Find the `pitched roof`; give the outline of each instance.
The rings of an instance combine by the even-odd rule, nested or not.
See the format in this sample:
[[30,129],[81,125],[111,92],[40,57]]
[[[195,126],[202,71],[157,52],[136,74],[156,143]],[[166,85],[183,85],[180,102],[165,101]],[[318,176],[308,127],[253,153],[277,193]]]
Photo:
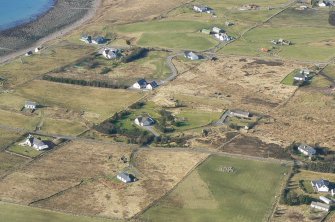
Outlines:
[[37,106],[37,103],[35,102],[30,101],[26,101],[25,104],[26,105],[33,106]]
[[30,137],[29,140],[32,145],[35,145],[39,147],[46,145],[44,142],[34,137]]
[[330,207],[330,205],[319,202],[312,201],[311,206],[320,206],[318,207],[326,208],[328,211]]
[[321,180],[316,180],[312,181],[313,185],[316,186],[320,187],[324,186],[328,187],[329,185],[329,181],[327,180],[319,179]]
[[141,79],[136,82],[140,85],[147,85],[148,84],[146,80],[145,79]]
[[149,83],[152,87],[153,88],[159,87],[158,86],[158,85],[156,81],[151,81],[153,82]]
[[304,144],[300,144],[298,148],[298,149],[305,150],[303,151],[308,152],[309,155],[314,155],[316,152],[316,150],[312,147],[308,145]]
[[123,179],[127,182],[131,182],[135,180],[137,178],[131,174],[129,174],[125,172],[122,172],[118,174],[118,178],[119,177]]

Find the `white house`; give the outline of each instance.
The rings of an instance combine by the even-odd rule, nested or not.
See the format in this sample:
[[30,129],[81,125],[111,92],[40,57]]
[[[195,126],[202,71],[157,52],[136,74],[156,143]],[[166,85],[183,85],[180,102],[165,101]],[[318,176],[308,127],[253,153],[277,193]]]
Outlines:
[[193,8],[194,11],[202,13],[210,13],[208,14],[214,13],[214,10],[209,7],[205,6],[198,6],[194,5]]
[[325,203],[327,204],[331,204],[332,202],[333,201],[323,196],[320,196],[319,199]]
[[327,204],[322,203],[318,202],[315,202],[313,201],[310,206],[312,207],[310,208],[312,208],[328,212],[330,208],[331,207]]
[[25,53],[25,56],[30,56],[34,53],[31,51],[29,51]]
[[117,176],[117,180],[118,179],[123,182],[126,183],[128,183],[135,182],[137,179],[134,175],[123,172],[121,174],[120,172]]
[[92,43],[92,37],[88,35],[85,35],[81,37],[80,40],[88,44]]
[[36,53],[40,52],[41,48],[42,47],[38,47],[36,48],[35,48],[34,52],[35,50],[35,54]]
[[330,184],[328,180],[325,180],[321,179],[319,180],[311,181],[311,183],[314,189],[319,192],[329,192],[329,188],[330,190],[329,186]]
[[25,104],[25,108],[28,109],[35,110],[36,109],[38,104],[35,102],[30,101],[26,101]]
[[120,57],[120,51],[119,49],[111,48],[107,48],[103,50],[103,53],[102,53],[105,58],[110,59],[114,59]]
[[27,139],[23,142],[19,144],[22,146],[29,146],[35,148],[37,150],[42,150],[47,149],[50,147],[42,141],[36,138],[31,135],[28,135]]
[[146,87],[146,89],[151,90],[152,90],[158,87],[158,85],[156,81],[152,81],[152,82],[147,84]]
[[148,83],[145,79],[141,79],[139,80],[131,86],[134,88],[137,89],[146,89],[146,88],[148,84]]
[[318,5],[320,7],[326,7],[327,6],[325,2],[319,2]]
[[294,77],[294,80],[299,81],[303,81],[303,82],[307,80],[307,78],[305,74],[303,73],[299,73],[301,72],[297,73]]
[[154,124],[155,123],[154,119],[153,119],[150,117],[145,117],[139,116],[141,117],[138,117],[134,120],[135,124],[139,125],[140,126],[150,126]]
[[185,53],[184,51],[184,57],[185,57],[193,61],[194,60],[199,60],[199,56],[195,54],[195,53],[191,51],[190,53],[190,51],[186,51]]
[[308,145],[304,144],[300,144],[298,147],[298,151],[307,156],[311,156],[310,157],[316,154],[316,150],[312,147]]
[[222,29],[217,27],[213,27],[212,30],[213,33],[217,33],[217,34],[226,32]]

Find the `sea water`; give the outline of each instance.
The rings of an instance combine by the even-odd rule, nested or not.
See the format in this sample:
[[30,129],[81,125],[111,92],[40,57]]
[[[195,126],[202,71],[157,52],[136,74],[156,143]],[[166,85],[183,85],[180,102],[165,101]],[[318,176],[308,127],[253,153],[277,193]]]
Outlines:
[[0,0],[0,31],[20,25],[29,22],[38,18],[38,16],[49,10],[54,4],[55,0]]

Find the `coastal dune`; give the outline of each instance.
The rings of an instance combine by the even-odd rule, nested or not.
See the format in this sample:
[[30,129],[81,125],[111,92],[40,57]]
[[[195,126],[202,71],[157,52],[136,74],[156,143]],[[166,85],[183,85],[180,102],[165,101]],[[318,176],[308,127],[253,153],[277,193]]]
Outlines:
[[0,63],[4,62],[12,58],[24,53],[31,48],[36,47],[47,41],[57,37],[79,26],[94,16],[96,10],[100,4],[101,0],[57,0],[52,8],[34,21],[0,32]]

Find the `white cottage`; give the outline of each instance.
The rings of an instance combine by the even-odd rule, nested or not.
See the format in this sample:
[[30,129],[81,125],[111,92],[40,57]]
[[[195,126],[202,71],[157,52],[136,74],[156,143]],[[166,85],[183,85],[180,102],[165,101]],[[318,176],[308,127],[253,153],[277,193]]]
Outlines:
[[47,149],[50,147],[42,141],[36,138],[31,135],[28,135],[27,139],[23,142],[18,145],[25,146],[29,146],[35,148],[37,150],[42,150]]
[[36,109],[38,104],[35,102],[30,101],[26,101],[25,104],[24,108],[25,107],[27,109],[35,110]]
[[298,147],[298,151],[307,156],[311,156],[310,157],[315,155],[316,154],[316,150],[312,147],[308,145],[304,144],[300,144]]
[[154,124],[155,124],[155,120],[153,118],[149,117],[144,117],[140,116],[138,117],[134,120],[135,124],[139,125],[140,126],[150,126]]
[[314,189],[319,192],[329,192],[330,188],[329,187],[330,184],[328,180],[325,180],[321,179],[319,180],[311,181],[311,183]]

